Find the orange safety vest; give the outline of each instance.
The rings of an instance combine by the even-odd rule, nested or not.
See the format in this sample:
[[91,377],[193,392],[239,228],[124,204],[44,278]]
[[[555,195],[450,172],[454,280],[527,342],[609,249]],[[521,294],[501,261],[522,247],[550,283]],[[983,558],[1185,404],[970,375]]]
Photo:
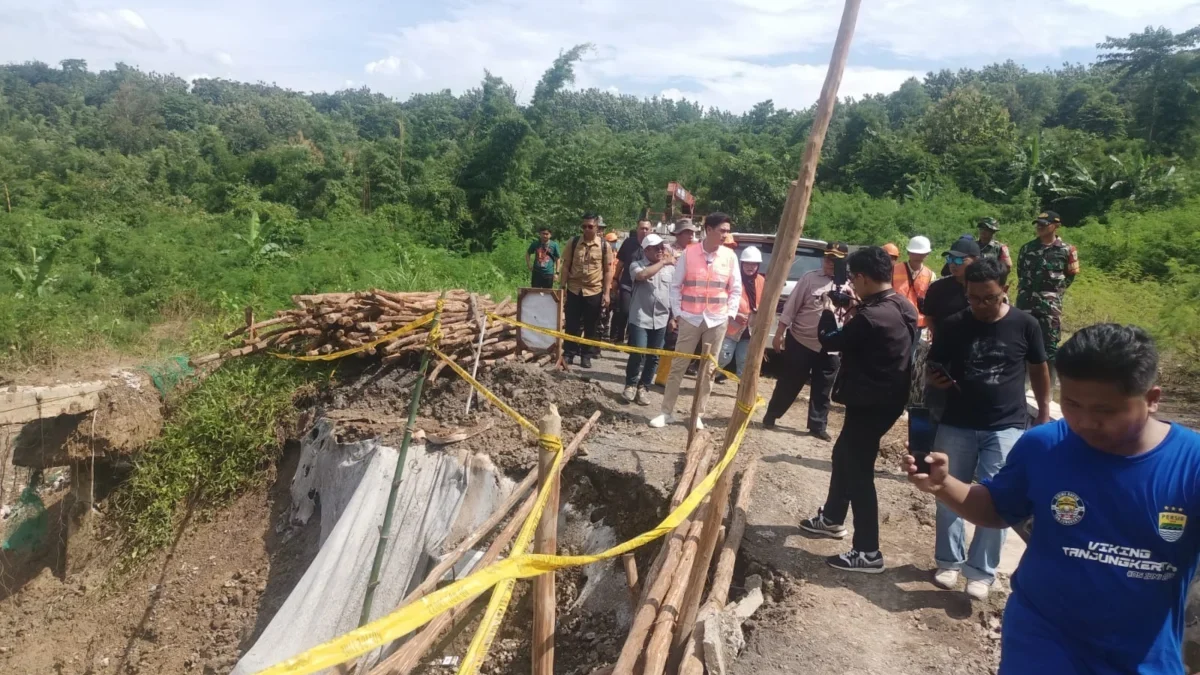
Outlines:
[[918,311],[918,327],[926,328],[927,320],[920,310],[929,287],[933,281],[933,270],[923,265],[916,275],[910,281],[910,271],[907,261],[902,261],[895,264],[893,270],[893,287],[896,292],[908,299]]
[[681,309],[684,313],[700,315],[706,312],[717,313],[725,309],[728,304],[728,287],[732,275],[738,273],[738,264],[737,255],[729,248],[721,246],[716,251],[711,265],[707,262],[702,244],[687,247],[685,254],[686,273],[682,282],[681,297]]
[[[727,337],[736,339],[740,339],[744,330],[747,328],[752,317],[750,309],[748,296],[743,286],[743,292],[740,299],[738,313],[735,318],[730,319],[727,331]],[[765,277],[761,274],[755,274],[755,280],[756,296],[761,304],[765,282]]]

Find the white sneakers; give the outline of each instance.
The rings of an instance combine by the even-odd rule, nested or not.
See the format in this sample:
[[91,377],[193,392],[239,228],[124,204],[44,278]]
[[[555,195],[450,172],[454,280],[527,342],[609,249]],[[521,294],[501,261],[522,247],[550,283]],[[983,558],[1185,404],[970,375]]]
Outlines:
[[[933,583],[941,588],[948,590],[954,590],[957,586],[960,574],[959,570],[949,569],[940,569],[934,574]],[[968,579],[966,586],[966,594],[974,600],[985,601],[990,593],[990,584],[980,580],[972,580]]]
[[633,403],[635,400],[637,392],[637,388],[631,385],[624,388],[622,395],[623,400],[627,403]]
[[665,413],[657,416],[650,420],[649,426],[653,428],[662,428],[670,424],[674,424],[676,421],[674,415]]
[[958,570],[952,569],[939,569],[934,576],[934,584],[943,589],[952,590],[956,588],[960,574]]
[[966,594],[974,600],[985,601],[990,593],[990,585],[982,581],[976,580],[968,580],[966,588]]
[[[674,424],[679,420],[672,414],[663,413],[655,417],[649,421],[649,426],[653,428],[662,428],[670,424]],[[702,431],[705,427],[701,418],[697,418],[697,429]]]

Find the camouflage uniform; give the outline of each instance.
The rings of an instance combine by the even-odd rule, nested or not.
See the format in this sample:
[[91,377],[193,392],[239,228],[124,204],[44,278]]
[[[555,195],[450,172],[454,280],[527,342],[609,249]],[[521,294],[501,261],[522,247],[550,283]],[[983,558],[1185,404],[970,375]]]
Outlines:
[[1054,242],[1047,246],[1037,239],[1026,244],[1020,249],[1017,261],[1018,288],[1017,307],[1030,313],[1038,320],[1049,360],[1054,361],[1061,333],[1062,299],[1080,269],[1077,250],[1056,237]]
[[998,260],[1006,265],[1011,271],[1013,263],[1008,246],[994,239],[987,244],[979,243],[981,256],[985,258],[989,258]]

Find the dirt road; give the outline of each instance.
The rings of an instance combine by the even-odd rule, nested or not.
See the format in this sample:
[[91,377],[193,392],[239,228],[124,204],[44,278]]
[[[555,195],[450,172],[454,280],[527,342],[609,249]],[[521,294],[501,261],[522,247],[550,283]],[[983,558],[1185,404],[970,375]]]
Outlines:
[[[823,558],[846,550],[850,542],[808,538],[796,525],[800,519],[813,515],[824,500],[828,484],[832,443],[821,442],[805,433],[807,390],[773,431],[761,428],[761,410],[756,414],[743,452],[760,463],[743,551],[751,561],[748,572],[767,571],[772,598],[751,621],[747,649],[733,670],[744,675],[887,673],[899,675],[922,673],[993,674],[998,660],[999,620],[1008,591],[1004,577],[988,603],[974,603],[962,592],[942,591],[932,584],[935,509],[932,499],[914,490],[900,474],[893,451],[877,463],[882,545],[888,571],[879,575],[845,574],[826,567]],[[649,483],[673,484],[670,470],[685,444],[686,433],[681,424],[665,429],[636,428],[596,444],[587,460],[641,473]],[[574,375],[594,380],[616,399],[623,385],[624,359],[610,356],[596,360],[591,371],[576,370]],[[732,382],[715,386],[707,420],[710,428],[723,427],[737,390]],[[635,419],[655,416],[662,398],[656,392],[649,407],[630,405],[623,408]],[[1005,567],[1011,571],[1021,550],[1019,537],[1012,536]],[[830,433],[837,437],[843,418],[836,405],[830,420]],[[687,379],[679,407],[690,406],[691,379]],[[763,379],[760,394],[769,399],[775,380]],[[903,439],[901,424],[884,441],[895,444]]]

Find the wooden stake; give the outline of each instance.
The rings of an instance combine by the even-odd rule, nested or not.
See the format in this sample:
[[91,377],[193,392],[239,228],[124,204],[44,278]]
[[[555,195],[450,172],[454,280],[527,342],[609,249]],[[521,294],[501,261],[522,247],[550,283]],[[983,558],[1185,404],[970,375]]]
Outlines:
[[[706,358],[701,360],[697,373],[688,427],[688,446],[690,447],[698,429],[700,419],[704,411],[701,404],[703,392],[710,388],[711,362]],[[711,341],[702,344],[701,354],[709,355],[712,345]]]
[[[546,572],[534,578],[533,583],[534,616],[532,634],[532,675],[553,675],[556,607],[555,582],[555,572]],[[553,469],[558,452],[542,447],[540,451],[538,469],[540,489],[548,491],[549,496],[535,535],[534,552],[542,554],[553,555],[557,553],[557,527],[559,516],[559,480]],[[539,433],[543,436],[561,436],[561,419],[555,405],[551,404],[547,415],[539,421]]]
[[640,594],[640,590],[638,584],[638,574],[635,557],[633,553],[627,553],[622,556],[622,562],[624,570],[634,609],[636,609]]
[[672,634],[680,613],[685,594],[689,587],[689,580],[694,571],[694,563],[705,522],[705,512],[712,504],[707,500],[698,510],[683,546],[681,555],[677,568],[672,576],[669,592],[665,597],[654,625],[654,629],[646,648],[643,675],[661,675],[665,669],[670,655]]
[[[695,447],[700,457],[695,457],[689,448],[689,459],[671,502],[670,508],[674,511],[690,491],[693,485],[702,479],[711,461],[715,446],[708,442],[706,436],[700,435],[696,440],[703,443],[702,447]],[[664,544],[660,549],[650,569],[644,578],[643,583],[642,593],[638,603],[638,608],[647,602],[649,591],[657,579],[664,564],[669,548]]]
[[[759,303],[763,307],[776,307],[803,231],[821,151],[834,109],[860,6],[862,0],[846,0],[839,30],[803,157],[798,181],[792,184],[781,222],[775,237],[774,249],[781,258],[771,265]],[[729,449],[757,399],[757,386],[771,323],[776,320],[772,312],[760,312],[755,317],[744,373],[738,392],[737,404],[728,423],[722,454]],[[696,561],[711,558],[730,492],[732,472],[726,471],[718,481],[709,498],[711,502]],[[698,600],[695,608],[685,607],[679,624],[685,627],[694,626],[698,607]],[[698,591],[690,597],[698,598]]]

